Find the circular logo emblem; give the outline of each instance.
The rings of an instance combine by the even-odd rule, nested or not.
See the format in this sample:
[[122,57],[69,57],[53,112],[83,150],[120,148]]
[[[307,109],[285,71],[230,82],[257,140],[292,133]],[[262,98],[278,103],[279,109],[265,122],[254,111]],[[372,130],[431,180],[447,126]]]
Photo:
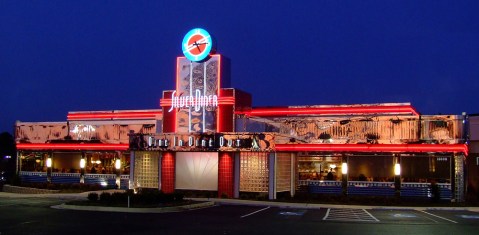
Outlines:
[[212,39],[210,35],[206,30],[200,28],[196,28],[191,30],[184,36],[182,44],[182,51],[186,58],[192,61],[196,62],[201,61],[208,57],[213,47]]

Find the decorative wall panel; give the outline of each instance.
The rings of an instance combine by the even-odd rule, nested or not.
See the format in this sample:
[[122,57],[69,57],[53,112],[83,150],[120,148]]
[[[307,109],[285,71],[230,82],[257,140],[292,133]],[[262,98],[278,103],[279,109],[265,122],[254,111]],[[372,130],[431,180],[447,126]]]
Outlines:
[[134,183],[135,187],[146,188],[159,188],[159,152],[154,152],[139,151],[135,152],[135,156]]
[[206,190],[218,190],[218,152],[176,152],[176,174],[175,178],[176,182],[176,189]]
[[[178,109],[177,116],[177,132],[182,133],[216,131],[216,111],[217,107],[210,105],[204,107],[200,107],[200,103],[206,104],[207,103],[211,104],[213,103],[212,99],[204,99],[206,98],[212,98],[214,94],[216,97],[219,91],[218,82],[219,78],[218,69],[220,65],[220,60],[219,56],[212,56],[209,60],[203,63],[198,63],[192,62],[183,57],[178,58],[177,73],[177,86],[176,95],[181,97],[178,102],[180,106],[185,106]],[[189,104],[194,103],[193,106]]]
[[264,152],[241,152],[240,159],[240,191],[247,192],[268,192],[268,185],[269,181],[268,176],[269,172],[268,161],[268,153]]
[[277,153],[276,156],[276,191],[279,192],[290,191],[291,189],[291,179],[292,175],[291,168],[291,153]]

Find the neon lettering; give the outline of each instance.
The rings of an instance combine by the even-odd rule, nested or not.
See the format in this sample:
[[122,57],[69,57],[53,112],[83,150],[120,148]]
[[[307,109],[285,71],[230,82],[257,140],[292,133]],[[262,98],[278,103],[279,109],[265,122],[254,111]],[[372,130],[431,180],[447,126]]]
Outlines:
[[195,95],[185,96],[180,96],[182,95],[177,96],[175,90],[172,94],[171,99],[172,100],[170,109],[167,111],[170,112],[176,108],[185,108],[194,107],[194,110],[197,112],[201,110],[201,108],[210,107],[217,107],[218,105],[218,96],[216,95],[202,95],[201,91],[198,89],[195,90]]

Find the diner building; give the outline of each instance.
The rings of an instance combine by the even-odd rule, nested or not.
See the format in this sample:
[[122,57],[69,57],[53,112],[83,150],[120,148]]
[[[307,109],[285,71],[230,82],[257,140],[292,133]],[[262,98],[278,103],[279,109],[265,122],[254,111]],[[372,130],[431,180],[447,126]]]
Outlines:
[[254,107],[252,94],[229,87],[229,61],[220,54],[209,54],[206,58],[196,61],[186,55],[177,59],[175,89],[163,91],[159,109],[68,112],[66,122],[17,122],[15,135],[18,152],[17,170],[23,181],[63,183],[95,183],[107,186],[135,189],[144,188],[158,188],[165,192],[172,192],[177,190],[210,192],[219,197],[239,198],[243,194],[256,194],[275,200],[279,194],[294,195],[298,193],[341,195],[364,195],[414,197],[439,197],[443,200],[464,201],[466,190],[465,164],[468,153],[465,131],[467,115],[422,115],[409,103],[397,103]]

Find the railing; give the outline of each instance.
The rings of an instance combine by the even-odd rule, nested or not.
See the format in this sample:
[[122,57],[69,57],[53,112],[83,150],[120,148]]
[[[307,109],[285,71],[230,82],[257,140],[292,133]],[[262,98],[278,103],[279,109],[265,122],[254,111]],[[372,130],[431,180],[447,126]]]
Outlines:
[[[98,184],[104,187],[114,187],[116,184],[116,174],[84,174],[85,184]],[[54,172],[51,176],[52,183],[65,184],[76,183],[80,183],[80,173],[60,173]],[[31,182],[40,183],[47,182],[47,172],[33,172],[21,171],[19,175],[23,183],[24,182]],[[129,175],[120,175],[120,188],[125,189],[129,188]]]
[[303,186],[307,187],[307,189],[309,193],[330,194],[341,194],[342,190],[341,181],[318,180],[301,180],[297,183],[300,187]]
[[395,194],[395,189],[394,182],[379,182],[357,181],[349,181],[347,187],[347,194],[350,195],[363,195],[386,196],[394,196]]
[[[401,197],[412,197],[425,198],[429,198],[433,197],[432,192],[432,188],[430,183],[401,183]],[[444,200],[448,200],[452,199],[452,191],[451,184],[449,183],[438,183],[436,184],[439,188],[440,199]]]
[[60,183],[64,184],[71,183],[79,183],[80,181],[80,173],[52,173],[52,183]]
[[[388,196],[394,196],[396,191],[394,182],[380,182],[358,181],[347,181],[347,195]],[[310,193],[327,194],[342,194],[342,182],[340,181],[307,180],[298,180],[298,188],[308,189],[306,190]],[[430,183],[401,183],[400,196],[403,197],[429,198],[433,197],[432,189]],[[437,183],[441,200],[448,200],[452,199],[452,189],[450,183]]]
[[102,186],[106,187],[111,186],[116,184],[116,175],[114,174],[85,174],[85,183],[88,184],[99,184]]
[[20,174],[19,173],[22,182],[27,182],[38,183],[47,182],[47,173],[45,172],[29,172],[21,171]]

